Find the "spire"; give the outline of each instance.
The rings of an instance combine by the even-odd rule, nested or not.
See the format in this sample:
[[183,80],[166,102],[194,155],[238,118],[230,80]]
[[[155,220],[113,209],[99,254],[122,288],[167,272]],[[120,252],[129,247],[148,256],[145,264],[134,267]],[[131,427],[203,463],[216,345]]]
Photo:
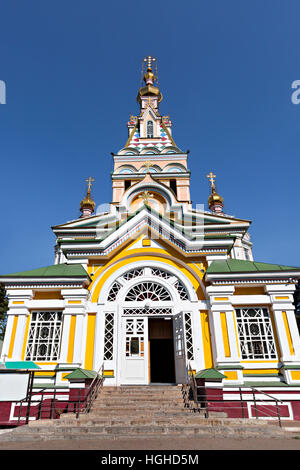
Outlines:
[[217,194],[215,186],[215,181],[216,175],[211,172],[207,175],[207,177],[211,184],[211,194],[208,199],[208,204],[211,211],[217,214],[221,214],[223,211],[223,199],[221,196]]
[[80,206],[80,210],[82,214],[81,217],[83,218],[91,216],[95,209],[95,203],[91,197],[91,189],[92,183],[96,180],[90,176],[86,181],[87,183],[87,192],[85,198],[81,201]]

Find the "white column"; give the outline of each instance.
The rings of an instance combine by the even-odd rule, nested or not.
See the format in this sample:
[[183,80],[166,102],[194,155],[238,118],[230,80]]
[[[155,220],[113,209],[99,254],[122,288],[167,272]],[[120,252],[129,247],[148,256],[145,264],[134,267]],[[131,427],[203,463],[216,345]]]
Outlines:
[[193,368],[197,371],[205,369],[205,359],[204,342],[202,333],[201,314],[201,310],[207,310],[207,304],[202,301],[198,301],[192,306],[192,329],[194,352],[194,361]]
[[7,313],[8,317],[8,320],[1,357],[7,361],[7,357],[10,345],[13,327],[14,319],[17,315],[18,318],[13,347],[12,356],[9,360],[21,360],[22,351],[23,347],[26,324],[29,313],[29,308],[30,302],[33,296],[33,291],[29,289],[21,289],[17,290],[7,289],[7,295],[9,302],[9,309]]
[[[231,297],[234,291],[234,286],[210,286],[206,289],[210,299],[210,307],[213,330],[213,337],[215,360],[218,365],[226,363],[227,365],[240,363],[238,351],[238,347],[235,330],[233,307]],[[223,333],[225,334],[226,332],[222,330],[221,319],[221,314],[224,313],[226,317],[227,332],[230,352],[230,356],[225,356],[224,339]]]
[[13,351],[13,359],[16,360],[22,360],[22,351],[25,337],[24,339],[27,320],[27,319],[29,315],[29,311],[27,309],[27,312],[23,314],[19,314],[18,319],[17,329],[15,339]]
[[97,371],[103,362],[104,342],[104,333],[105,315],[105,311],[110,311],[110,309],[105,310],[102,305],[101,308],[98,304],[97,309],[96,321],[95,330],[95,348],[94,367]]
[[[295,307],[293,303],[293,295],[295,288],[295,284],[285,284],[283,285],[269,285],[265,286],[265,290],[269,294],[270,300],[274,314],[276,329],[281,352],[280,361],[284,363],[300,363],[300,338],[295,316]],[[284,319],[286,313],[286,321]],[[293,350],[291,353],[291,346]]]
[[84,316],[85,318],[87,307],[87,300],[90,292],[85,289],[63,289],[61,293],[64,299],[63,324],[63,331],[61,345],[61,351],[59,361],[59,363],[67,365],[67,359],[69,344],[69,338],[71,318],[74,314],[76,316],[75,333],[74,341],[73,358],[72,364],[78,366],[82,366],[82,343]]
[[10,312],[7,312],[7,322],[4,339],[2,348],[1,357],[1,361],[5,363],[6,357],[7,359],[9,349],[12,331],[13,328],[14,314],[10,314]]

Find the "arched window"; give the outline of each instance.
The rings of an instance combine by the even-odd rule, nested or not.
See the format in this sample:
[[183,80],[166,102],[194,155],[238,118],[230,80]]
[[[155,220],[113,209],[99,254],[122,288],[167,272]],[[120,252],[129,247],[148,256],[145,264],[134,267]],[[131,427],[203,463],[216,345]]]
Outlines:
[[136,285],[130,289],[126,296],[125,301],[143,301],[147,299],[154,301],[172,301],[171,297],[168,291],[162,286],[156,283],[152,282],[143,282]]
[[153,130],[153,121],[147,121],[147,138],[152,138],[154,137]]

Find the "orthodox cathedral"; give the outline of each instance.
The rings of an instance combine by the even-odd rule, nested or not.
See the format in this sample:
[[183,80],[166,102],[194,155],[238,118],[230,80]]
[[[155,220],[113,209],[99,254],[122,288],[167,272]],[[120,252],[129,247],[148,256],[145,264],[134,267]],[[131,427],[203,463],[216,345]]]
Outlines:
[[[148,55],[143,62],[144,81],[137,95],[139,110],[136,116],[131,115],[127,123],[128,141],[113,157],[112,200],[107,211],[95,211],[96,206],[92,193],[93,177],[88,177],[86,195],[80,205],[80,218],[52,227],[56,240],[54,265],[1,276],[0,280],[5,286],[9,300],[8,320],[1,358],[3,364],[12,361],[31,361],[40,367],[35,380],[48,387],[68,387],[66,370],[98,371],[103,366],[106,386],[186,383],[190,372],[205,373],[212,371],[222,374],[222,387],[245,387],[250,384],[295,395],[295,400],[300,400],[300,342],[293,301],[295,287],[300,277],[300,268],[254,261],[249,233],[250,221],[234,217],[224,212],[224,202],[215,185],[216,177],[212,172],[207,175],[210,189],[207,210],[202,206],[193,207],[190,196],[190,172],[188,168],[188,151],[183,151],[175,144],[171,118],[160,113],[162,97],[157,81],[156,59]],[[62,372],[49,375],[49,370]]]

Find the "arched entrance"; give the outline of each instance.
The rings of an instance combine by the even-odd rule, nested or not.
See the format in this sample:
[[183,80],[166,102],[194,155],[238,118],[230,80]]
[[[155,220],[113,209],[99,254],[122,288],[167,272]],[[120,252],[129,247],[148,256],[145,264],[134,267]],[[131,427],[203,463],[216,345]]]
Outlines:
[[104,329],[104,348],[103,357],[106,368],[115,370],[116,384],[185,383],[187,376],[187,362],[194,359],[192,315],[190,306],[191,296],[190,287],[184,281],[181,275],[167,268],[162,268],[152,265],[137,267],[125,270],[110,283],[107,293],[104,311],[105,318]]

